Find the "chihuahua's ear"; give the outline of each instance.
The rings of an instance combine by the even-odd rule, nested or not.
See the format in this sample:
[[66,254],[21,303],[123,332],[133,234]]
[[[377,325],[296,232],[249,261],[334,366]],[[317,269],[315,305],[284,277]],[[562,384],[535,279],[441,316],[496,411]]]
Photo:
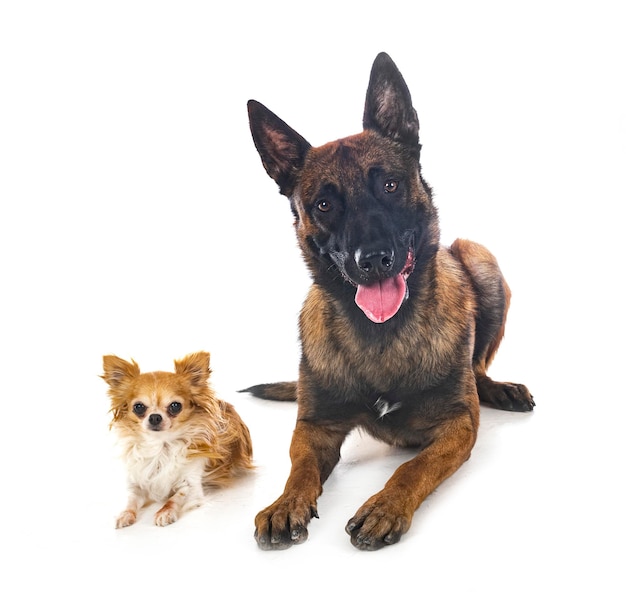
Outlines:
[[176,374],[189,376],[192,385],[198,387],[205,387],[211,373],[210,364],[210,353],[202,351],[187,356],[180,360],[175,360],[175,364]]
[[103,365],[104,373],[101,377],[113,388],[119,387],[125,380],[139,376],[140,369],[137,363],[133,360],[129,362],[113,355],[105,355],[103,358]]

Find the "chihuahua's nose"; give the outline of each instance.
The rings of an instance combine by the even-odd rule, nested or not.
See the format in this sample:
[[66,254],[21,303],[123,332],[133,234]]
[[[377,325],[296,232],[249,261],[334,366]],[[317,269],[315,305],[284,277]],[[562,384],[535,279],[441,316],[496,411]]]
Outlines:
[[152,427],[155,427],[159,425],[162,421],[162,416],[159,414],[151,414],[148,419],[149,422]]

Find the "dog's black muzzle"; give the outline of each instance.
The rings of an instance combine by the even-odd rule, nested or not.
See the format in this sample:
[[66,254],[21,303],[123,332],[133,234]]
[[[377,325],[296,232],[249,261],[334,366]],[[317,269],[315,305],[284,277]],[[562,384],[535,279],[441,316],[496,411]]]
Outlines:
[[371,242],[354,250],[352,255],[348,252],[331,252],[330,255],[346,280],[355,285],[368,285],[394,276],[401,273],[410,273],[414,255],[414,234],[413,230],[406,230],[394,241],[381,241]]
[[365,282],[370,281],[375,281],[387,277],[392,272],[395,260],[395,252],[393,248],[388,247],[386,248],[371,248],[366,251],[359,249],[355,252],[354,260],[359,271]]

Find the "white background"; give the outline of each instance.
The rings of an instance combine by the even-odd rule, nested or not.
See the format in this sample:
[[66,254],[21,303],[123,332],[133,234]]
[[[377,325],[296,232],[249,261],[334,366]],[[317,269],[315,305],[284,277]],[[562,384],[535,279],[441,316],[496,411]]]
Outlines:
[[[623,590],[624,410],[623,213],[626,137],[623,17],[616,1],[468,2],[181,2],[22,2],[0,4],[0,324],[2,483],[3,590],[31,590],[57,584],[63,589],[272,589],[559,590],[569,589]],[[236,390],[260,382],[296,378],[298,360],[297,315],[309,282],[295,244],[288,204],[264,171],[249,134],[245,101],[259,99],[315,145],[359,131],[370,66],[378,51],[387,51],[405,76],[420,117],[424,176],[434,188],[445,243],[460,235],[486,244],[497,256],[514,293],[507,334],[492,370],[493,378],[526,382],[538,402],[534,414],[517,415],[485,409],[478,443],[469,462],[425,502],[401,543],[373,554],[355,550],[343,530],[346,521],[407,456],[354,433],[344,445],[342,461],[328,481],[307,543],[284,552],[260,552],[252,538],[254,514],[280,495],[290,466],[287,455],[296,406],[258,401]],[[257,472],[166,529],[152,525],[152,507],[135,526],[116,532],[113,519],[125,504],[124,472],[115,455],[105,384],[99,377],[103,353],[135,359],[144,370],[172,370],[174,360],[202,348],[212,352],[213,382],[221,397],[234,403],[252,431]]]

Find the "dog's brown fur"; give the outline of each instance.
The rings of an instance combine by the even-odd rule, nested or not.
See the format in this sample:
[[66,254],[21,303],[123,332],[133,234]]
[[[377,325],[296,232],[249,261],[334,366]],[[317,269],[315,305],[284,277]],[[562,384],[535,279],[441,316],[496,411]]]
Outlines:
[[[317,516],[316,504],[324,483],[339,460],[340,449],[348,433],[358,427],[390,445],[418,448],[418,454],[396,470],[383,489],[368,499],[345,526],[355,547],[371,551],[397,542],[410,527],[413,514],[428,495],[467,460],[476,440],[479,421],[479,400],[502,409],[530,411],[535,403],[524,385],[493,382],[486,373],[502,339],[511,293],[492,254],[479,244],[459,239],[450,248],[440,247],[437,213],[419,164],[419,124],[405,82],[389,56],[381,53],[374,63],[366,98],[363,132],[316,148],[261,104],[251,100],[248,104],[252,136],[267,172],[290,200],[298,241],[314,281],[300,315],[302,355],[298,382],[260,385],[247,389],[258,397],[298,401],[298,417],[290,448],[292,467],[282,496],[257,515],[255,537],[261,549],[282,549],[307,540],[310,519]],[[404,276],[409,297],[395,310],[371,321],[354,302],[357,290],[401,281]]]

